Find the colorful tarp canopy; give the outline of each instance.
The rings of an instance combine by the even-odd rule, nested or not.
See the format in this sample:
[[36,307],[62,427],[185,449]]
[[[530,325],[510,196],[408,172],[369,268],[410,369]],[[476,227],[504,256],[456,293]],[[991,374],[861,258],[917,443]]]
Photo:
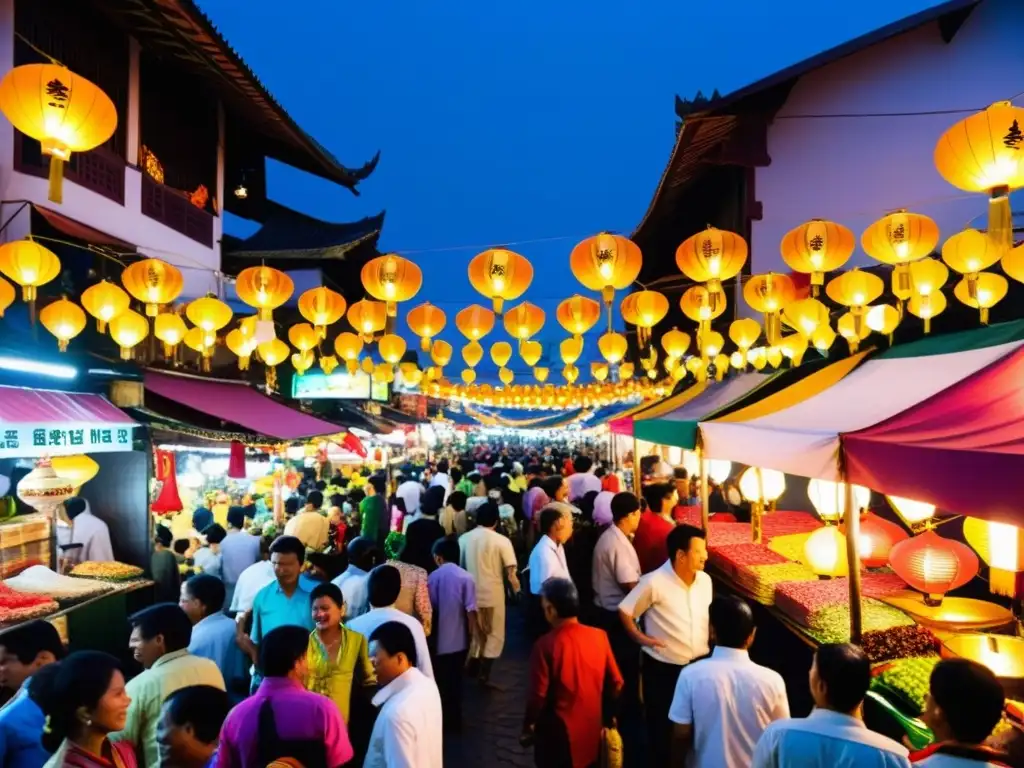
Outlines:
[[254,432],[283,440],[295,440],[344,432],[344,427],[319,419],[284,405],[260,393],[244,382],[226,381],[148,371],[144,374],[144,385],[147,390],[192,409],[241,426]]
[[[801,476],[840,480],[839,454],[840,434],[871,427],[922,402],[1010,354],[1024,344],[1024,323],[1014,323],[947,336],[943,345],[938,339],[927,339],[887,351],[849,371],[850,364],[856,365],[856,357],[841,361],[748,408],[733,413],[723,419],[700,423],[705,455],[778,470]],[[822,391],[807,393],[814,380],[823,380],[828,373],[843,372],[844,365],[847,370],[838,381]],[[937,353],[950,348],[953,352]]]
[[1019,349],[930,399],[879,424],[841,437],[850,480],[884,493],[929,502],[946,511],[1020,525],[1023,517],[1018,496],[1020,471],[1024,465],[1024,393],[1020,390],[1024,377],[1024,347]]
[[622,415],[611,421],[610,426],[611,431],[616,434],[633,435],[635,422],[642,419],[654,419],[679,408],[702,393],[708,385],[707,381],[695,383],[680,392],[654,404],[645,404],[634,411]]

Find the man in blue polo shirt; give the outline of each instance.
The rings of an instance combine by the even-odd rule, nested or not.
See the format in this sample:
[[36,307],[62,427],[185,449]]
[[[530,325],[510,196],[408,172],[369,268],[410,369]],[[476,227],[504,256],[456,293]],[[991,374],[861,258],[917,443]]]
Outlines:
[[64,651],[58,632],[51,623],[36,619],[0,635],[0,685],[18,692],[0,711],[0,765],[16,768],[37,768],[46,763],[50,756],[40,743],[45,717],[39,705],[32,697],[32,676],[63,657]]

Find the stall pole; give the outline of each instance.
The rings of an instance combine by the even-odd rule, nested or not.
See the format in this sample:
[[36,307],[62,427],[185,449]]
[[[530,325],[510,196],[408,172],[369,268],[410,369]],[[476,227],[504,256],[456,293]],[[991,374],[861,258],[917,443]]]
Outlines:
[[708,467],[707,460],[704,458],[702,446],[698,446],[698,452],[700,464],[700,485],[701,507],[701,525],[706,534],[709,529],[709,521],[710,517],[709,506]]
[[845,505],[845,524],[846,546],[849,569],[849,591],[851,643],[860,644],[862,637],[863,625],[861,591],[861,577],[858,547],[860,515],[860,510],[855,507],[855,503],[852,484],[845,477],[844,471]]
[[639,454],[639,442],[635,436],[633,438],[633,492],[638,498],[642,498],[641,480],[642,478],[640,457]]

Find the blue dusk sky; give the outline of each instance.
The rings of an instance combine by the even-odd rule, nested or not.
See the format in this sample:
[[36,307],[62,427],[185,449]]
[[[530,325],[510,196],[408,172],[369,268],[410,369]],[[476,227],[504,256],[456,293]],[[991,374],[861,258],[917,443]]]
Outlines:
[[[506,244],[530,258],[536,269],[527,297],[550,315],[542,338],[553,342],[565,335],[552,318],[556,302],[580,288],[568,269],[568,253],[578,240],[603,229],[630,234],[647,208],[674,143],[674,96],[728,92],[846,40],[936,4],[937,0],[862,0],[856,4],[801,0],[671,0],[626,3],[603,0],[520,1],[511,3],[302,0],[285,5],[278,0],[198,0],[201,7],[294,118],[347,165],[359,166],[380,148],[383,156],[374,175],[360,187],[360,196],[279,164],[272,164],[268,185],[273,199],[328,221],[348,221],[387,209],[380,249],[413,257],[425,271],[424,287],[414,303],[428,299],[449,313],[448,341],[461,343],[452,323],[455,311],[472,302],[488,303],[469,287],[465,264],[484,247]],[[249,222],[230,220],[228,230],[243,235],[254,230]]]

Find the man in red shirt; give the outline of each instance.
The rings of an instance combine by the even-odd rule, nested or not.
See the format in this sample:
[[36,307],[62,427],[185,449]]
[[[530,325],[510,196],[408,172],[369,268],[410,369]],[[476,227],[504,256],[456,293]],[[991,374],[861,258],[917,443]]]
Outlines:
[[579,594],[569,579],[550,578],[541,586],[541,598],[544,614],[552,629],[535,644],[531,657],[530,682],[526,714],[521,742],[525,745],[535,741],[535,765],[539,768],[585,768],[598,762],[604,718],[602,705],[618,696],[623,686],[623,679],[615,662],[605,631],[579,624]]
[[677,502],[677,494],[673,485],[668,483],[655,483],[645,486],[643,493],[648,508],[643,512],[633,540],[643,574],[657,570],[668,558],[666,542],[668,535],[676,525],[671,514]]

